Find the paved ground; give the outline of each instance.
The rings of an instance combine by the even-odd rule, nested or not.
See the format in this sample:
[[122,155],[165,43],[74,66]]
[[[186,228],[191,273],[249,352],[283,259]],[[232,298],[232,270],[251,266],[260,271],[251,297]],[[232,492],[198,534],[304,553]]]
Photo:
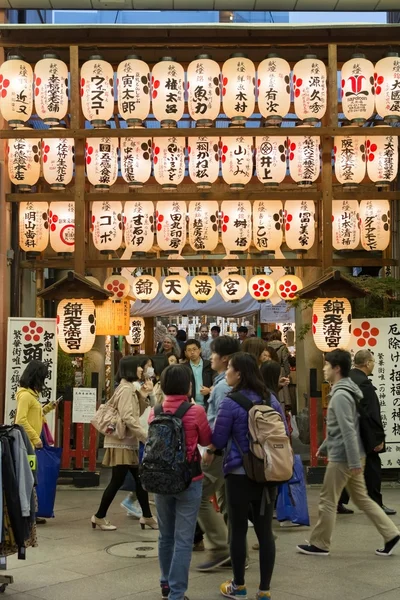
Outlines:
[[[151,600],[159,598],[157,558],[131,558],[116,556],[111,553],[124,554],[128,546],[110,547],[116,544],[138,542],[149,551],[155,547],[157,533],[150,531],[142,532],[137,521],[127,518],[118,504],[125,494],[120,494],[111,508],[109,516],[119,528],[117,532],[102,532],[91,528],[89,520],[99,501],[101,490],[85,491],[62,489],[57,493],[56,518],[39,529],[39,548],[28,550],[26,562],[17,561],[15,557],[8,558],[8,572],[14,576],[15,583],[8,588],[4,596],[16,600]],[[326,558],[306,557],[295,553],[295,546],[308,537],[308,528],[284,530],[277,528],[277,561],[273,582],[273,600],[299,600],[303,598],[318,600],[400,600],[400,552],[388,559],[376,557],[373,551],[382,543],[375,530],[360,512],[353,516],[339,517],[331,556]],[[195,565],[204,560],[204,553],[193,556],[189,593],[190,600],[217,599],[219,584],[230,576],[226,571],[201,575],[194,570]],[[257,587],[257,554],[253,551],[247,577],[249,598],[253,598]],[[400,511],[400,489],[388,488],[384,495],[386,503]],[[308,495],[313,523],[317,513],[318,489],[310,489]],[[250,542],[254,543],[254,532],[250,530]],[[394,520],[400,527],[400,515]]]

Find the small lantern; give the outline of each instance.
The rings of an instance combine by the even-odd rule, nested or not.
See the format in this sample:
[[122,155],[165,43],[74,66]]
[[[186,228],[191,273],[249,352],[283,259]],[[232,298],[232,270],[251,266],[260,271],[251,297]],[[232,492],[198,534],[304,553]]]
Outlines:
[[286,301],[292,301],[296,299],[299,292],[303,288],[303,284],[300,278],[294,275],[285,275],[279,279],[276,283],[276,290],[280,298]]
[[30,64],[23,60],[21,56],[17,54],[11,54],[4,63],[0,66],[0,104],[1,114],[11,128],[15,128],[23,126],[30,118],[32,114],[33,102],[33,72]]
[[334,136],[334,150],[335,174],[338,182],[342,184],[344,189],[354,189],[362,182],[365,176],[366,170],[365,143],[365,135],[356,136],[344,135],[344,136]]
[[129,190],[134,190],[140,188],[149,180],[151,173],[151,154],[152,144],[151,139],[139,138],[121,138],[121,173],[123,178],[129,185]]
[[96,325],[95,306],[91,299],[67,299],[59,302],[57,310],[57,336],[60,347],[66,354],[83,354],[89,352],[92,348],[95,341],[96,333]]
[[249,117],[253,114],[255,107],[255,67],[253,62],[241,53],[235,53],[222,65],[222,96],[223,110],[225,114],[231,121],[237,125],[244,124]]
[[118,201],[111,201],[105,200],[101,201],[93,202],[92,208],[91,229],[95,248],[101,251],[102,254],[109,254],[119,249],[122,243],[122,203]]
[[159,291],[159,284],[157,280],[154,276],[146,275],[140,275],[142,276],[135,277],[133,283],[132,288],[134,296],[143,303],[148,303],[156,297]]
[[277,187],[284,179],[286,175],[287,165],[287,138],[283,137],[265,136],[256,137],[256,171],[258,179],[266,187]]
[[247,250],[250,246],[251,242],[252,222],[251,218],[252,214],[250,201],[223,201],[221,205],[222,217],[222,242],[227,252],[232,252],[241,253]]
[[91,275],[86,275],[85,278],[86,279],[92,283],[93,283],[99,287],[102,287],[100,281],[95,277]]
[[42,141],[42,149],[43,175],[45,179],[50,185],[51,190],[57,191],[62,190],[72,181],[74,165],[74,142],[73,138],[49,138]]
[[[382,130],[382,136],[375,136],[367,137],[366,145],[367,165],[367,171],[369,179],[378,187],[389,187],[390,183],[395,180],[398,172],[398,136],[385,135],[386,124],[378,127]],[[400,79],[399,81],[399,95],[400,93]]]
[[[41,139],[22,138],[10,139],[8,143],[8,172],[11,182],[18,187],[18,191],[23,192],[29,192],[33,186],[37,183],[40,175],[40,153]],[[18,135],[23,135],[24,131],[32,129],[29,127],[22,127],[18,129]]]
[[56,54],[49,52],[45,52],[42,60],[35,64],[34,75],[35,99],[35,108],[38,116],[42,119],[44,123],[51,126],[58,125],[65,116],[68,109],[68,68],[66,64],[58,58]]
[[157,232],[157,240],[160,250],[171,253],[178,253],[180,254],[186,243],[186,201],[175,200],[173,201],[162,201],[157,203],[156,208]]
[[345,298],[319,298],[314,302],[313,307],[312,327],[314,342],[318,349],[324,352],[329,352],[338,349],[344,349],[349,345],[351,337],[351,328],[352,314],[350,301]]
[[253,137],[248,137],[239,136],[237,137],[226,137],[221,139],[221,143],[222,151],[221,155],[222,171],[222,176],[225,182],[230,185],[230,190],[240,190],[244,188],[246,184],[250,182],[253,174]]
[[246,295],[248,287],[246,279],[242,276],[235,273],[233,273],[222,279],[220,288],[222,297],[226,302],[237,303]]
[[91,123],[94,128],[101,128],[105,126],[107,121],[112,118],[114,111],[114,74],[112,65],[104,60],[101,55],[93,55],[82,65],[81,72],[81,86],[82,108],[84,116]]
[[290,64],[284,59],[279,57],[275,54],[269,54],[266,59],[260,63],[257,70],[258,82],[258,107],[261,114],[265,119],[268,125],[280,125],[284,117],[289,113],[290,107]]
[[199,127],[205,127],[211,126],[213,121],[217,118],[220,112],[220,106],[221,102],[220,95],[220,69],[219,64],[206,54],[197,56],[188,66],[187,73],[188,105],[189,114]]
[[75,207],[74,202],[51,202],[49,208],[49,214],[50,244],[53,250],[60,254],[72,254],[75,249]]
[[126,248],[136,253],[145,253],[150,251],[154,243],[154,204],[150,201],[137,200],[127,201],[124,208],[124,236]]
[[117,272],[108,277],[105,281],[103,286],[105,290],[113,294],[110,298],[114,301],[118,301],[122,300],[128,296],[130,292],[130,286],[128,280]]
[[164,278],[162,282],[162,292],[165,297],[173,303],[179,303],[186,296],[189,291],[189,285],[187,281],[183,276],[179,275],[171,275]]
[[382,117],[387,124],[393,125],[400,120],[400,62],[399,53],[391,51],[387,53],[386,57],[377,62],[375,66],[374,80],[375,84],[375,97],[376,111],[380,117]]
[[318,179],[320,172],[320,138],[316,136],[295,136],[292,141],[288,140],[289,162],[289,167],[290,175],[295,182],[301,187],[307,187]]
[[351,59],[343,64],[341,73],[342,83],[342,110],[346,119],[355,125],[362,125],[373,115],[375,106],[374,93],[374,65],[370,61],[366,59],[364,54],[357,53],[353,55]]
[[139,56],[133,55],[129,55],[126,60],[120,63],[117,70],[118,106],[119,113],[126,122],[128,127],[136,127],[141,125],[144,120],[148,117],[150,110],[150,80],[149,67]]
[[220,141],[218,137],[188,137],[188,144],[189,166],[189,175],[191,179],[197,186],[198,190],[209,190],[214,182],[218,179],[219,171],[219,145]]
[[33,256],[37,255],[46,250],[48,244],[49,238],[48,209],[48,203],[36,202],[27,201],[19,204],[19,244],[21,249]]
[[219,218],[218,201],[206,200],[204,201],[195,201],[189,202],[189,242],[191,247],[195,250],[201,252],[212,252],[218,246],[218,226]]
[[156,181],[161,184],[163,189],[168,191],[175,190],[179,184],[183,181],[185,172],[185,145],[184,138],[168,137],[166,138],[157,138],[153,143],[153,160],[154,176]]
[[91,138],[86,141],[86,169],[89,182],[94,186],[97,191],[108,191],[111,186],[115,183],[118,175],[118,138],[111,137]]
[[155,64],[152,71],[152,106],[155,119],[161,123],[161,127],[176,127],[178,121],[182,118],[184,111],[184,70],[181,64],[177,63],[172,57],[163,57],[160,62]]
[[214,295],[216,291],[216,285],[214,279],[210,276],[206,274],[201,274],[192,278],[189,287],[190,293],[195,300],[200,303],[205,303],[210,300]]
[[383,251],[389,246],[390,240],[390,204],[388,200],[362,200],[360,204],[361,243],[364,249],[370,251]]
[[248,290],[251,296],[260,303],[265,301],[271,298],[275,291],[275,283],[272,277],[266,275],[260,274],[262,275],[256,275],[251,278],[248,285]]
[[335,250],[352,250],[358,247],[360,240],[359,215],[359,205],[357,200],[333,200],[332,233],[332,243]]
[[130,317],[130,322],[129,333],[126,337],[126,342],[130,345],[140,345],[144,342],[145,334],[145,323],[143,318],[138,316]]
[[282,243],[283,237],[283,205],[281,201],[275,200],[268,201],[262,200],[258,200],[253,202],[253,240],[256,247],[260,252],[273,251],[279,249]]
[[316,55],[310,54],[295,64],[293,70],[294,104],[294,109],[298,118],[310,125],[315,125],[325,115],[327,102],[327,83],[326,66]]
[[308,250],[313,246],[315,239],[315,205],[313,201],[305,200],[296,200],[292,201],[286,201],[285,206],[285,237],[287,246],[293,250]]

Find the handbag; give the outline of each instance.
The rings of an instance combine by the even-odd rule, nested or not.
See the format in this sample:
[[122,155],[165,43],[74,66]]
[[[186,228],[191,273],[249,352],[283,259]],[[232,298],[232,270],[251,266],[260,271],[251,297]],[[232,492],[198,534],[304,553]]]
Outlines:
[[46,445],[50,446],[54,446],[55,442],[47,422],[45,421],[44,421],[42,429],[42,434],[46,443]]
[[119,414],[117,406],[118,404],[118,398],[115,392],[110,400],[99,407],[95,415],[91,421],[91,425],[98,431],[104,435],[109,435],[109,430],[113,429],[112,435],[120,439],[124,439],[126,436],[126,426]]
[[278,521],[283,522],[288,521],[296,525],[309,526],[310,522],[308,509],[307,498],[303,464],[299,455],[295,455],[294,468],[293,476],[289,482],[280,485],[278,489],[278,497],[276,505],[276,513]]
[[36,450],[37,464],[37,482],[36,491],[38,504],[37,517],[51,518],[54,517],[54,507],[57,483],[61,462],[62,448],[56,448],[48,445],[43,433],[41,437],[43,444],[43,448]]

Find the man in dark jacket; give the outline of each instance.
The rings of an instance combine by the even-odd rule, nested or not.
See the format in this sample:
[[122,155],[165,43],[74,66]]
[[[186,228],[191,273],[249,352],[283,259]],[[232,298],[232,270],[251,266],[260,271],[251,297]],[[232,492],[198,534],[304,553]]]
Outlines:
[[192,392],[192,396],[196,403],[202,405],[207,411],[208,401],[213,383],[213,379],[215,374],[212,369],[210,361],[202,359],[201,354],[201,346],[199,341],[195,339],[190,339],[186,342],[185,349],[185,355],[188,362],[186,364],[191,370]]

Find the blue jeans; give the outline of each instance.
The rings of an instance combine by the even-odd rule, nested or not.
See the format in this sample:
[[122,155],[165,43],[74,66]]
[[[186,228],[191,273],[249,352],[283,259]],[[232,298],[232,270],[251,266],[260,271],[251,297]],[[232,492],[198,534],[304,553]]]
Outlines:
[[159,533],[159,559],[161,574],[161,583],[168,583],[170,590],[169,600],[183,600],[188,586],[189,569],[192,555],[193,540],[195,531],[197,518],[202,496],[202,479],[191,483],[187,490],[175,495],[155,495],[155,501],[158,515]]

